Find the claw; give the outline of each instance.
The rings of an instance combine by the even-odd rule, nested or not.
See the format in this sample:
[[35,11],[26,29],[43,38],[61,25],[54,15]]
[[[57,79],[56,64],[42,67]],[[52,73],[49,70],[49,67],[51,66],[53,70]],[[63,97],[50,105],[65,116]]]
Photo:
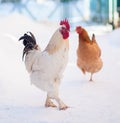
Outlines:
[[58,107],[54,104],[52,103],[50,104],[45,104],[45,107]]
[[59,110],[67,110],[65,109],[70,108],[66,105],[64,106],[59,108]]
[[50,99],[46,101],[45,106],[46,107],[57,107]]

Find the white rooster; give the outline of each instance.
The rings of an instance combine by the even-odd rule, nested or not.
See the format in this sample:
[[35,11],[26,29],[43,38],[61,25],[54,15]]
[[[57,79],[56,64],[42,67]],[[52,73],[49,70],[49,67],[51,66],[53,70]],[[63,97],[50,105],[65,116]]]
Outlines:
[[47,92],[47,96],[45,104],[46,107],[56,107],[56,106],[52,101],[52,99],[55,99],[58,104],[60,110],[64,110],[68,108],[69,107],[65,104],[63,102],[59,97],[59,87],[62,77],[64,71],[68,61],[69,42],[69,35],[70,27],[69,22],[65,19],[60,22],[60,26],[55,32],[51,38],[47,46],[44,51],[41,51],[39,47],[36,43],[36,40],[34,36],[31,32],[26,33],[18,40],[23,40],[23,43],[25,47],[23,51],[23,59],[25,54],[25,65],[27,70],[30,74],[30,78],[32,83],[37,87]]

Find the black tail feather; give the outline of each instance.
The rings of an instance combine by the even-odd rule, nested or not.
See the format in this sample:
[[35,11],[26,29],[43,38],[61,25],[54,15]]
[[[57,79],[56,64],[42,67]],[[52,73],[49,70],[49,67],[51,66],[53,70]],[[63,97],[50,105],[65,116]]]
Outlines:
[[29,33],[30,33],[30,34],[32,37],[35,43],[36,43],[36,40],[34,35],[30,32],[26,32]]
[[33,43],[31,44],[36,45],[36,40],[34,36],[30,31],[29,33],[31,34],[29,35],[25,33],[24,36],[23,36],[18,39],[20,40],[18,41],[23,40],[23,45],[25,46],[30,43]]
[[[25,33],[21,38],[20,36],[19,41],[22,40],[23,40],[23,44],[25,47],[23,51],[23,54],[22,59],[24,59],[24,55],[28,53],[29,50],[33,50],[37,44],[36,45],[36,40],[34,36],[31,32],[30,32]],[[28,34],[29,33],[29,36]]]

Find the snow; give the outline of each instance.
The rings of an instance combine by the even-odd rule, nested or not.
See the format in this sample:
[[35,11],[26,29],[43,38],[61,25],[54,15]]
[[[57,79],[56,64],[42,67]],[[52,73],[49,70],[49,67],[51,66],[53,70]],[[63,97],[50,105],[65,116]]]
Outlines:
[[64,76],[60,88],[60,96],[63,100],[70,108],[64,111],[60,111],[55,108],[45,108],[44,106],[46,95],[46,93],[38,89],[30,83],[28,74],[25,69],[24,62],[22,62],[22,53],[23,47],[22,43],[18,41],[19,37],[25,33],[25,32],[30,31],[34,33],[37,40],[42,50],[46,46],[53,33],[59,25],[58,26],[58,22],[54,23],[46,21],[40,22],[35,22],[21,15],[16,14],[12,14],[0,20],[0,59],[1,57],[0,64],[0,123],[120,123],[120,71],[119,73],[120,67],[120,29],[116,29],[116,30],[108,33],[102,34],[104,27],[102,28],[98,26],[90,27],[86,27],[90,34],[95,33],[97,41],[101,48],[102,52],[102,57],[104,65],[101,71],[95,74],[94,75],[94,82],[89,82],[89,74],[83,75],[81,71],[77,68],[76,63],[76,50],[78,43],[78,39],[77,35],[73,30],[70,34],[70,43],[69,62],[65,71]]

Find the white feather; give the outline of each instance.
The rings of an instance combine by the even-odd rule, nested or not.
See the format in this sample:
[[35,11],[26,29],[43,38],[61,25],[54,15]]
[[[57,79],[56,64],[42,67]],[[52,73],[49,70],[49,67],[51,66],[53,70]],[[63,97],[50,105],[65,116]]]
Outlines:
[[25,62],[26,68],[29,73],[30,73],[30,77],[32,84],[33,84],[37,87],[41,89],[50,93],[51,93],[51,97],[53,97],[58,94],[58,89],[60,82],[61,79],[63,75],[63,72],[67,64],[68,60],[68,48],[64,42],[68,42],[68,39],[66,40],[63,39],[59,31],[58,29],[51,39],[48,45],[52,47],[53,45],[50,44],[55,44],[63,43],[61,47],[56,51],[55,52],[50,54],[48,51],[49,50],[46,50],[42,52],[39,50],[35,50],[29,51],[27,55],[26,54]]

